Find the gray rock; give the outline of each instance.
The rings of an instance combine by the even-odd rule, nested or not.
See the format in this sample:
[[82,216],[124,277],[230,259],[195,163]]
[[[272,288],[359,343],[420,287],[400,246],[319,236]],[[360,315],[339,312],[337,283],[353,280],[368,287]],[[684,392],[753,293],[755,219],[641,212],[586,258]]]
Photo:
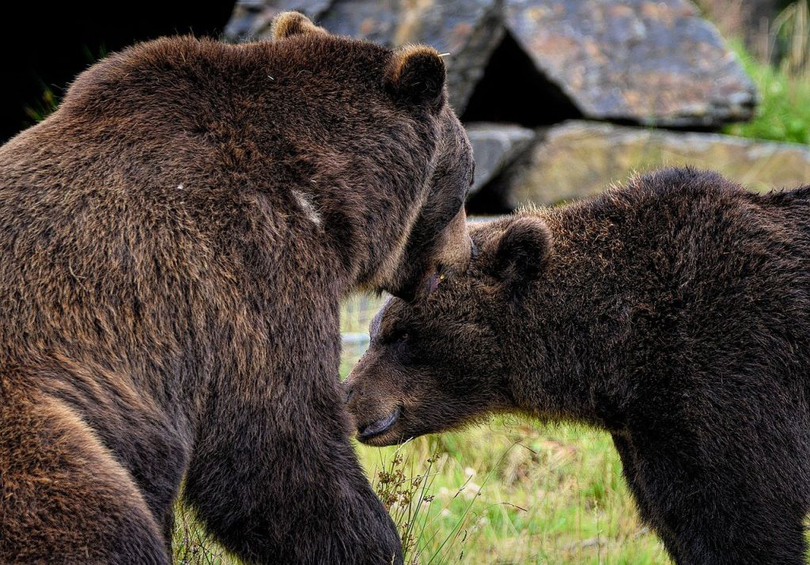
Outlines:
[[717,134],[701,133],[685,133],[618,126],[600,123],[574,121],[540,131],[535,142],[502,177],[498,187],[491,187],[508,195],[514,205],[552,205],[597,194],[614,183],[623,183],[635,174],[666,166],[693,166],[697,168],[714,170],[754,191],[763,192],[773,189],[794,187],[810,182],[810,148],[800,145],[755,141]]
[[458,0],[415,2],[400,0],[336,0],[319,23],[331,32],[370,40],[390,46],[399,46],[411,43],[421,43],[429,45],[446,54],[451,103],[458,113],[462,113],[475,86],[480,79],[491,53],[499,43],[503,34],[501,3],[493,0]]
[[550,81],[559,86],[585,117],[613,121],[627,121],[650,125],[684,127],[688,126],[715,127],[723,123],[751,119],[756,101],[755,87],[743,70],[734,54],[725,48],[716,29],[699,16],[694,5],[687,0],[508,0],[506,21],[509,31]]
[[533,130],[509,124],[472,123],[466,125],[467,134],[472,146],[475,160],[475,179],[474,184],[470,191],[471,196],[501,172],[526,148],[535,135]]

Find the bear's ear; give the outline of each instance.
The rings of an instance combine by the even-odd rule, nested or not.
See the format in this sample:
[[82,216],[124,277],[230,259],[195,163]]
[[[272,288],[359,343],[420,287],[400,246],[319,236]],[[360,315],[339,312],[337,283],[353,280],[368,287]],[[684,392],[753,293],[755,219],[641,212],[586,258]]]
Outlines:
[[552,248],[552,236],[548,227],[541,218],[534,216],[525,216],[517,218],[507,226],[497,243],[495,255],[491,268],[494,276],[510,284],[516,290],[529,284],[539,276],[545,265]]
[[297,35],[326,35],[327,31],[323,28],[315,25],[304,15],[298,12],[291,11],[287,12],[283,12],[276,16],[271,27],[271,36],[273,40],[278,40]]
[[419,45],[413,45],[404,47],[395,51],[386,71],[385,78],[386,87],[396,99],[419,105],[428,104],[435,109],[440,109],[444,101],[444,88],[446,73],[445,65],[438,51],[430,47]]

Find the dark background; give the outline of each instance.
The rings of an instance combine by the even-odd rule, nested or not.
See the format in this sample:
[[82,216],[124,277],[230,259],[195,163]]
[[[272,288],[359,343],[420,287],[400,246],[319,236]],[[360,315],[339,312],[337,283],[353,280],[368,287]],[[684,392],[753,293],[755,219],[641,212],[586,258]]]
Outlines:
[[164,35],[192,33],[198,36],[219,37],[233,10],[235,0],[198,1],[180,0],[161,1],[148,0],[137,2],[92,2],[26,3],[6,2],[0,4],[0,42],[3,79],[0,89],[0,144],[22,129],[36,122],[36,114],[46,114],[59,99],[73,78],[95,61],[136,41],[151,39]]

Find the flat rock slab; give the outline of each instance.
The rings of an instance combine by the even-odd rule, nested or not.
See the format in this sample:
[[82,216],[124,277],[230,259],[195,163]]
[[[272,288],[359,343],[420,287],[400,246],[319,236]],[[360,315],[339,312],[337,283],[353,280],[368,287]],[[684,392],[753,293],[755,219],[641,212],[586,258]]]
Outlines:
[[756,101],[756,90],[734,54],[724,47],[720,35],[713,25],[700,17],[694,5],[687,0],[510,0],[507,4],[507,26],[515,38],[547,78],[559,86],[585,117],[614,121],[627,121],[658,126],[716,126],[723,123],[751,119]]
[[597,194],[612,184],[623,183],[635,174],[667,166],[689,166],[714,170],[752,190],[762,192],[780,188],[790,188],[810,183],[810,148],[798,145],[755,141],[717,134],[677,132],[618,126],[600,123],[574,121],[538,131],[537,138],[493,188],[505,194],[515,206],[528,204],[553,205]]
[[465,127],[472,146],[475,162],[475,179],[470,191],[470,195],[474,194],[506,168],[526,147],[536,136],[533,130],[514,125],[485,123],[468,123]]

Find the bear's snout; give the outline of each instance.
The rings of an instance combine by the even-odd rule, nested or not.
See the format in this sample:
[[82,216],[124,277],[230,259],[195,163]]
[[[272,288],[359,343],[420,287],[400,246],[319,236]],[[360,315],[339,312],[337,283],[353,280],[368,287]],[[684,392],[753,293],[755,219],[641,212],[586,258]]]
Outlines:
[[397,405],[391,413],[368,424],[362,424],[358,425],[358,429],[357,436],[360,441],[365,443],[376,437],[382,436],[394,426],[399,418],[402,409]]
[[[380,445],[399,422],[402,414],[402,406],[396,395],[391,393],[379,378],[370,381],[368,376],[366,363],[362,361],[352,372],[344,385],[346,407],[353,421],[354,426],[357,432],[357,439],[362,442]],[[376,370],[371,372],[376,375]]]

